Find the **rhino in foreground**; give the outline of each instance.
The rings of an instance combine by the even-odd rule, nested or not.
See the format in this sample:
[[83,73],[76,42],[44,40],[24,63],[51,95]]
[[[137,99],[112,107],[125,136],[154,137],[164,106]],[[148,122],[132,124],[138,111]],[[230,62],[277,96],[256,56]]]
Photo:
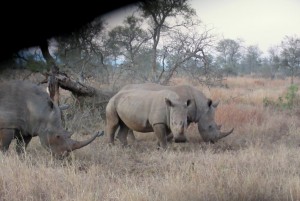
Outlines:
[[119,127],[118,137],[122,144],[126,146],[127,144],[127,139],[128,129],[144,133],[150,132],[154,132],[158,139],[159,144],[164,150],[167,146],[167,134],[172,132],[176,141],[186,141],[186,138],[184,134],[185,129],[187,126],[187,111],[192,101],[189,99],[182,101],[175,92],[168,90],[155,91],[135,90],[122,90],[113,96],[109,101],[106,108],[106,131],[110,138],[110,143],[114,145],[115,132]]
[[97,137],[103,134],[99,132],[89,139],[84,141],[76,141],[71,139],[72,133],[64,129],[62,125],[61,114],[60,108],[54,103],[52,101],[44,89],[37,85],[28,81],[19,81],[8,81],[4,83],[0,83],[0,149],[5,152],[8,148],[13,139],[17,139],[16,148],[17,152],[20,153],[24,152],[26,147],[33,137],[38,136],[43,147],[45,148],[58,157],[66,156],[70,152],[74,150],[79,149],[91,143]]
[[[193,122],[198,124],[198,130],[204,142],[208,142],[215,143],[220,139],[225,137],[232,133],[234,129],[233,128],[227,132],[220,132],[221,125],[217,125],[214,119],[215,117],[215,110],[219,103],[220,102],[214,102],[210,99],[206,97],[203,93],[194,87],[188,85],[166,86],[158,84],[152,83],[145,83],[143,84],[129,84],[124,86],[120,91],[133,90],[140,90],[153,91],[168,90],[176,92],[181,98],[186,99],[194,100],[188,108],[188,116],[187,114],[188,125]],[[134,135],[132,131],[127,134],[133,139],[135,139]]]

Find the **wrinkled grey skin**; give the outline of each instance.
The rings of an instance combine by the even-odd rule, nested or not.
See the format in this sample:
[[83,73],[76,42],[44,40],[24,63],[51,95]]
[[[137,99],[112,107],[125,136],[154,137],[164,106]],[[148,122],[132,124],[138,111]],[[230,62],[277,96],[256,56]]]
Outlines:
[[[214,102],[210,99],[205,97],[203,93],[194,87],[188,85],[166,86],[153,83],[146,83],[142,84],[129,84],[124,86],[120,91],[132,89],[131,90],[137,89],[140,90],[147,90],[156,91],[163,90],[167,89],[176,92],[181,98],[194,100],[191,105],[188,109],[188,124],[193,122],[198,124],[198,130],[204,142],[209,142],[214,143],[218,141],[218,140],[227,136],[233,132],[233,128],[228,132],[221,132],[220,130],[221,126],[216,124],[215,119],[214,121],[215,115],[215,110],[219,103],[220,102]],[[135,138],[131,130],[128,135],[134,140]],[[168,137],[168,138],[172,139],[172,136]]]
[[68,153],[74,150],[79,149],[89,144],[97,137],[104,133],[97,133],[89,139],[84,141],[76,141],[71,139],[72,133],[64,129],[62,125],[60,109],[57,105],[53,103],[46,91],[37,85],[27,81],[8,81],[4,83],[0,83],[0,150],[5,152],[9,147],[10,144],[13,139],[17,139],[17,152],[20,153],[24,152],[29,143],[33,137],[38,136],[43,147],[59,157],[68,155]]
[[129,129],[136,131],[145,133],[150,132],[154,132],[156,135],[162,148],[167,148],[167,134],[171,132],[173,133],[175,139],[181,141],[181,140],[185,141],[186,139],[184,132],[187,125],[187,109],[191,103],[191,100],[180,101],[177,94],[169,90],[154,91],[136,90],[123,90],[112,97],[109,101],[106,108],[106,132],[110,137],[110,143],[114,144],[115,131],[119,128],[118,135],[119,139],[123,145],[127,146],[127,134]]

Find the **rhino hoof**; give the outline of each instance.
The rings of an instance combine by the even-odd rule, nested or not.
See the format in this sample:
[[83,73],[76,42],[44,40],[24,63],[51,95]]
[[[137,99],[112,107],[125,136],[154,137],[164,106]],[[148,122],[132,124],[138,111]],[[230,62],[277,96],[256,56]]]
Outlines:
[[186,143],[188,141],[186,137],[181,137],[177,138],[174,140],[176,144],[177,143]]

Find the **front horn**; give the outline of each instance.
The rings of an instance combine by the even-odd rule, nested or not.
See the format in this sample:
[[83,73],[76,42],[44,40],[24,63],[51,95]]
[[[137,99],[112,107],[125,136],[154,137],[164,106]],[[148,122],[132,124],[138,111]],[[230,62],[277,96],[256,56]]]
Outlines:
[[234,128],[233,128],[228,132],[220,132],[220,134],[218,138],[216,139],[218,140],[225,137],[229,135],[233,132]]

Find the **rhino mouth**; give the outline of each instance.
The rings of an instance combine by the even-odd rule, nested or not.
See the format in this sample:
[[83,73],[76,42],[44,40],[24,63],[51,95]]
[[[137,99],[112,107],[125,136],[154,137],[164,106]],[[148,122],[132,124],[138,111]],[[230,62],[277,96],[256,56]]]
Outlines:
[[219,140],[231,134],[234,130],[234,129],[233,127],[230,131],[226,132],[221,132],[219,129],[219,135],[214,139],[210,139],[209,142],[213,144]]
[[226,132],[220,132],[220,134],[217,139],[218,140],[227,136],[231,134],[234,130],[234,129],[233,127],[230,131]]
[[188,141],[186,137],[183,135],[181,135],[179,136],[175,138],[174,137],[174,142],[177,143],[186,143]]
[[217,126],[213,133],[209,130],[205,130],[201,127],[199,123],[198,124],[198,130],[204,142],[216,143],[217,141],[231,134],[234,130],[234,128],[233,127],[230,131],[224,132],[222,132],[221,129],[222,125],[217,125]]

